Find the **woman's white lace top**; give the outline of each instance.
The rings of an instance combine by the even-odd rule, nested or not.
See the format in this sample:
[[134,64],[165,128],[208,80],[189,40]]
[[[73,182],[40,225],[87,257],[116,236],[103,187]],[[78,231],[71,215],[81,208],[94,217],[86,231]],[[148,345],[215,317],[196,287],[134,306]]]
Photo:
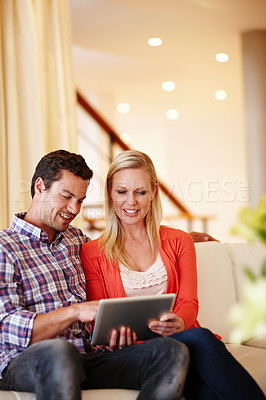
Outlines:
[[130,270],[122,264],[119,264],[121,277],[124,289],[125,296],[147,295],[158,294],[166,293],[167,285],[167,273],[159,252],[158,257],[152,266],[146,271],[142,272],[138,271]]

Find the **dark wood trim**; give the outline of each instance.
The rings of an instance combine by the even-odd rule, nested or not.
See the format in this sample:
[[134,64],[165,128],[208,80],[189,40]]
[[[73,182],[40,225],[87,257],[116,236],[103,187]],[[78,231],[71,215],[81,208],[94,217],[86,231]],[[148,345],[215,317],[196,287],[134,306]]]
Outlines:
[[111,127],[103,118],[88,102],[77,90],[77,100],[84,110],[86,110],[95,121],[101,126],[103,130],[111,136],[113,141],[119,145],[123,150],[131,150],[120,138],[116,133]]

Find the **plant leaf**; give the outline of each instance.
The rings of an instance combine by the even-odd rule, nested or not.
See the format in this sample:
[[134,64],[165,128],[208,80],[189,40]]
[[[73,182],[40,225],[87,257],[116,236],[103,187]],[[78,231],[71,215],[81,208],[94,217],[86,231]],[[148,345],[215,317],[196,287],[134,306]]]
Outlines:
[[262,266],[262,275],[263,279],[266,279],[266,259],[265,259]]

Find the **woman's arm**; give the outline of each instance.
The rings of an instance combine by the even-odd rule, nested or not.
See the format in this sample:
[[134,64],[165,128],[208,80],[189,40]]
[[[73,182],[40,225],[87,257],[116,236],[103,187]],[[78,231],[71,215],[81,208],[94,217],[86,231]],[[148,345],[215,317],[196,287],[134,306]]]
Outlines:
[[163,316],[160,321],[152,321],[149,327],[155,332],[165,336],[182,331],[193,326],[199,325],[196,319],[198,311],[197,286],[196,254],[194,244],[190,236],[186,233],[178,230],[176,231],[166,229],[163,234],[161,255],[167,270],[168,278],[168,282],[167,293],[176,293],[176,299],[173,308],[173,313],[169,313]]
[[88,244],[84,244],[81,249],[81,253],[80,254],[84,272],[86,281],[86,297],[88,301],[93,300],[99,300],[106,297],[104,289],[104,283],[100,269],[96,258],[94,258],[95,263],[93,263],[91,258],[89,255],[90,241]]
[[191,327],[195,322],[197,317],[198,311],[197,282],[196,252],[194,244],[190,236],[186,233],[182,231],[182,235],[176,249],[176,261],[175,265],[179,288],[177,293],[178,295],[173,310],[176,315],[184,320],[187,329]]

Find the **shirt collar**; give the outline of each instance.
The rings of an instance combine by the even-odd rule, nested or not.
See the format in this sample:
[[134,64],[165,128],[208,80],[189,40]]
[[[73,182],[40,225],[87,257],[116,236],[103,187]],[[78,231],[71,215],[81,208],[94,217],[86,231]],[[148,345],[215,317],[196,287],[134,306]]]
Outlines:
[[[30,237],[39,241],[45,242],[49,242],[48,240],[48,236],[46,232],[40,228],[28,222],[24,221],[25,216],[27,212],[22,212],[24,213],[19,213],[14,215],[13,221],[12,223],[11,230],[15,231],[16,232]],[[63,232],[58,232],[55,237],[53,243],[55,242],[59,243],[63,237]]]

